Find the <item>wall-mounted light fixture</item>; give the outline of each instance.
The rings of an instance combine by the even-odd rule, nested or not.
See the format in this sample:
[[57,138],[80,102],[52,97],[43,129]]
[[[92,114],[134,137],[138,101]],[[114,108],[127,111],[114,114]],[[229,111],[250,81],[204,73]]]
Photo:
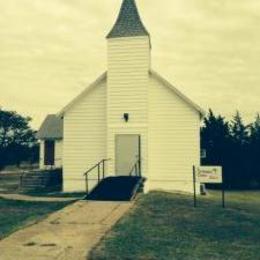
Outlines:
[[127,122],[129,121],[129,113],[124,113],[123,117],[126,123]]

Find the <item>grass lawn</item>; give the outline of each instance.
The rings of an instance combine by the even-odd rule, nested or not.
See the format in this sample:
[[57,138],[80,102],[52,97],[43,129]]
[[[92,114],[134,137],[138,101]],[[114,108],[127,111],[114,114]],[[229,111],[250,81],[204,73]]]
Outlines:
[[38,221],[45,217],[49,214],[66,206],[70,203],[68,202],[36,202],[16,201],[10,200],[0,199],[0,240],[11,233],[24,226],[30,223]]
[[193,209],[192,196],[155,192],[140,197],[134,209],[117,224],[114,227],[97,247],[91,253],[91,259],[184,259],[225,259],[232,260],[247,259],[253,260],[260,259],[260,192],[231,192],[227,193],[227,209],[221,209],[220,193],[214,191],[208,196],[199,198],[199,208]]

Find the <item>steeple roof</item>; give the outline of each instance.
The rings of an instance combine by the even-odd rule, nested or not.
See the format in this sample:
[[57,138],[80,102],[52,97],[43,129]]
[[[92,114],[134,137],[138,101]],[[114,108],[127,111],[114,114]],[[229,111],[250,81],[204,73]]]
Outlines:
[[107,38],[132,37],[130,36],[149,36],[149,34],[142,22],[136,5],[135,0],[123,0],[118,18],[114,26],[110,32],[107,36]]

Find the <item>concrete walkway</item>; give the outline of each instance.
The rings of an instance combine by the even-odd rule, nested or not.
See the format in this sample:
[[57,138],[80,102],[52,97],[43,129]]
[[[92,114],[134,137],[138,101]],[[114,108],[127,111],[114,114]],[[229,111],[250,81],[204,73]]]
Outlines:
[[71,201],[75,201],[79,199],[74,197],[75,198],[70,197],[66,198],[62,197],[42,197],[32,196],[20,194],[1,194],[0,192],[0,198],[11,200],[26,201],[46,202],[54,202]]
[[95,202],[79,201],[51,215],[46,219],[38,223],[16,232],[0,242],[0,259],[9,260],[54,260],[85,260],[90,251],[111,228],[131,207],[134,203],[108,202]]

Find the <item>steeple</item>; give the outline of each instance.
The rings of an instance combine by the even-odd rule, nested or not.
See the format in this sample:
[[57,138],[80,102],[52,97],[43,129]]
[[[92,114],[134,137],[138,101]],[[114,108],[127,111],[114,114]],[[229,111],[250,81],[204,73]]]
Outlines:
[[110,32],[107,36],[108,39],[113,38],[127,37],[144,36],[149,36],[149,34],[142,22],[136,5],[135,0],[123,0],[118,18],[114,26]]

